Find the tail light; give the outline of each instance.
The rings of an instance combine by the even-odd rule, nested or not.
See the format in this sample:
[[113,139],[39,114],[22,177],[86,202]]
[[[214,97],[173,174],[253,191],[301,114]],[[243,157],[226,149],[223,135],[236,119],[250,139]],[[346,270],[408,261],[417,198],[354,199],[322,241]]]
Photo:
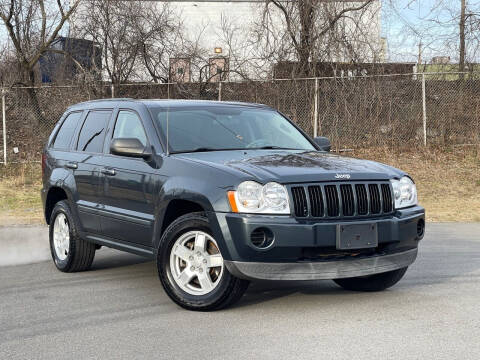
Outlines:
[[41,163],[42,173],[42,177],[43,177],[45,173],[46,161],[47,161],[46,158],[46,154],[44,153],[42,153]]

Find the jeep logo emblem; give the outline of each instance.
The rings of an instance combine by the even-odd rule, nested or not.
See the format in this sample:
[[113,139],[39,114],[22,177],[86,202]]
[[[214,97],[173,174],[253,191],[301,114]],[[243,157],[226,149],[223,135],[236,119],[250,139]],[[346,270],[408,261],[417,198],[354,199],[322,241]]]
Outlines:
[[350,177],[350,174],[336,174],[335,177],[335,179],[350,179],[351,175]]

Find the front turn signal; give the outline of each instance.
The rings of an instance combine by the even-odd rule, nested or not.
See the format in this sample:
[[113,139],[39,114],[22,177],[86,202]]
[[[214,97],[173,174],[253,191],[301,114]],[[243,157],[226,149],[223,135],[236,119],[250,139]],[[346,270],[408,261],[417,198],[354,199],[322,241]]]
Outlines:
[[228,191],[227,194],[231,209],[232,209],[232,212],[237,213],[238,213],[238,209],[236,204],[235,195],[235,191]]

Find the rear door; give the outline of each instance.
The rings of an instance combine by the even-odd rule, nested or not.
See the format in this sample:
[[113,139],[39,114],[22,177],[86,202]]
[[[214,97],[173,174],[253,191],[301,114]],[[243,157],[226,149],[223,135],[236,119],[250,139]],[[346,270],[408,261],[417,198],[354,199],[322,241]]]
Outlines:
[[[101,224],[102,232],[106,236],[148,247],[152,247],[152,239],[154,219],[154,199],[157,186],[155,169],[145,159],[121,156],[108,153],[104,159],[104,165],[101,170],[104,180],[102,200],[104,206],[102,211]],[[109,143],[113,138],[137,138],[145,146],[150,146],[150,142],[141,116],[135,111],[130,109],[119,109],[113,123],[113,130],[108,139]]]
[[86,232],[96,234],[100,233],[100,221],[99,212],[101,205],[99,199],[102,190],[101,185],[100,166],[103,154],[103,149],[107,127],[112,114],[112,109],[103,109],[99,110],[89,110],[75,140],[70,160],[65,166],[72,168],[76,186],[76,202],[82,229]]

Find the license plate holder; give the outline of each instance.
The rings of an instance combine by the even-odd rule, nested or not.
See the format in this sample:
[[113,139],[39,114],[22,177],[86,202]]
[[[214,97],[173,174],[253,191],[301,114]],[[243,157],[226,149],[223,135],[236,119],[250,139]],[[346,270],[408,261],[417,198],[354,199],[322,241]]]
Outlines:
[[364,224],[337,224],[336,233],[336,248],[339,250],[346,250],[357,249],[374,248],[378,246],[378,236],[377,223],[366,223]]

